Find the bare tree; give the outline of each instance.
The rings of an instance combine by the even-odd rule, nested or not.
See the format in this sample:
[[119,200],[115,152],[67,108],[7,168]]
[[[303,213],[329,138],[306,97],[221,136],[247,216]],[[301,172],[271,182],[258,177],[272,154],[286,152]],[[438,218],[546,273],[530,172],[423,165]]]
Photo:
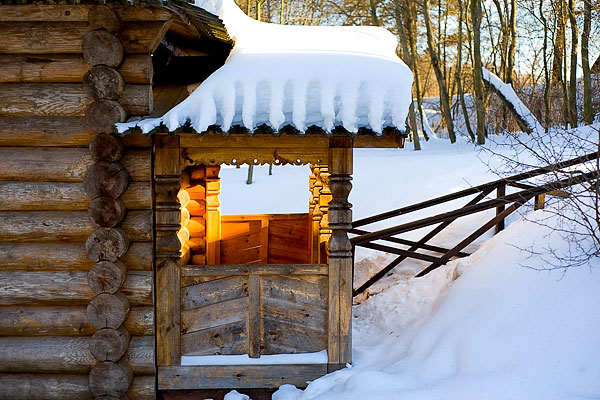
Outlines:
[[441,68],[440,68],[438,56],[433,41],[433,34],[429,15],[430,11],[429,0],[423,0],[423,11],[426,29],[426,34],[429,54],[431,59],[431,63],[438,83],[440,95],[440,105],[447,129],[450,141],[454,143],[456,139],[450,106],[447,87],[445,81]]
[[481,52],[480,36],[481,22],[481,0],[472,0],[471,5],[471,17],[473,33],[473,64],[474,70],[473,77],[473,81],[475,96],[475,100],[477,119],[477,144],[485,144],[486,128],[485,120],[486,116],[484,86],[483,87]]

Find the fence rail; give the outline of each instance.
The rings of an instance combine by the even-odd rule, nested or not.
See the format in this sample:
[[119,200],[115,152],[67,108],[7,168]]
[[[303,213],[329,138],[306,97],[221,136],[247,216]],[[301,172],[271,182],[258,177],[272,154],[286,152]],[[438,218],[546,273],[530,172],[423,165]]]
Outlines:
[[[504,228],[506,218],[524,204],[534,198],[534,209],[543,208],[546,194],[563,197],[569,196],[563,189],[579,184],[600,179],[598,171],[585,172],[565,169],[580,165],[598,158],[598,152],[579,157],[490,182],[457,192],[354,221],[350,233],[356,235],[350,239],[353,245],[396,254],[396,258],[353,291],[354,296],[362,293],[403,261],[410,258],[432,263],[415,276],[420,277],[445,264],[453,258],[469,256],[463,249],[489,230],[495,227],[497,233]],[[497,210],[495,216],[486,222],[465,238],[450,249],[428,244],[430,240],[459,218],[491,209]],[[473,195],[476,196],[463,206],[450,211],[419,219],[371,232],[357,228],[405,215]],[[558,179],[539,185],[521,182],[521,181],[549,173],[567,174],[566,178]],[[437,225],[417,242],[397,237],[397,235],[428,227]],[[519,189],[516,193],[506,194],[507,185]],[[495,190],[496,198],[484,200]],[[419,249],[438,254],[436,255],[420,253]],[[397,245],[408,246],[402,249]]]

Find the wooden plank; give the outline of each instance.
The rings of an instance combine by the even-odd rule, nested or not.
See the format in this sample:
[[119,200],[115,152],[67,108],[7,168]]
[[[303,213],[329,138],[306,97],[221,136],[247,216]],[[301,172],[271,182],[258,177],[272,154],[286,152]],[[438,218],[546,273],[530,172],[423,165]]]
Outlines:
[[[20,306],[8,306],[0,307],[0,336],[91,336],[96,330],[88,320],[85,306]],[[146,306],[132,308],[124,325],[132,336],[153,336],[153,308]]]
[[232,323],[182,335],[182,355],[209,355],[222,354],[227,355],[244,354],[248,353],[247,320],[243,319]]
[[212,280],[208,282],[196,284],[191,286],[183,287],[181,292],[183,310],[188,310],[239,298],[248,296],[248,285],[247,281],[244,277],[236,276]]
[[280,321],[285,322],[299,326],[312,328],[316,330],[324,330],[327,325],[327,311],[323,308],[316,306],[305,304],[299,304],[278,299],[262,296],[262,312],[263,318],[269,318]]
[[197,366],[175,367],[158,367],[158,386],[159,390],[210,389],[251,388],[277,388],[284,384],[290,384],[300,387],[306,387],[308,382],[326,374],[328,369],[325,364],[287,365],[256,366],[252,365],[234,366]]
[[257,246],[248,248],[237,249],[237,248],[231,246],[227,246],[224,250],[221,251],[220,259],[222,263],[229,264],[258,264],[265,263],[260,259],[261,251],[261,246]]
[[[20,21],[24,22],[39,21],[49,21],[72,22],[79,21],[83,22],[88,21],[88,15],[91,5],[83,4],[76,4],[62,5],[54,4],[50,5],[42,4],[22,4],[18,5],[4,5],[0,14],[0,22]],[[134,7],[126,5],[111,4],[111,7],[122,21],[168,20],[173,16],[167,9],[152,5],[142,4],[138,4]]]
[[[67,373],[71,374],[88,373],[97,362],[89,351],[89,337],[83,337],[79,338],[52,336],[50,337],[0,337],[0,373]],[[136,375],[154,373],[153,351],[154,343],[153,337],[132,337],[128,351],[124,357]]]
[[[77,270],[88,271],[95,262],[89,258],[83,243],[78,244],[62,243],[0,243],[0,264],[3,269],[46,270]],[[121,259],[129,270],[152,270],[152,244],[145,242],[131,242],[128,251]]]
[[[86,170],[93,163],[88,148],[50,147],[0,147],[0,181],[48,181],[81,182]],[[120,161],[121,165],[126,168],[132,181],[150,181],[150,150],[143,150],[128,150]]]
[[255,164],[262,164],[271,163],[277,165],[289,164],[298,165],[302,165],[310,163],[327,163],[329,155],[326,149],[314,148],[249,148],[245,147],[205,148],[189,148],[182,147],[182,153],[185,157],[182,156],[182,165],[189,166],[200,163],[211,165],[227,164],[234,165],[240,165],[244,163]]
[[[0,275],[0,305],[23,305],[27,304],[50,305],[86,305],[95,295],[87,284],[87,272],[74,272],[56,271],[46,272],[11,270],[1,270]],[[152,271],[129,271],[125,282],[120,291],[126,295],[131,305],[152,305]]]
[[[78,242],[83,244],[96,227],[90,222],[87,211],[0,211],[0,241],[7,243],[56,242]],[[130,211],[120,225],[132,241],[152,241],[152,218],[151,211]]]
[[230,324],[247,318],[248,308],[248,298],[244,297],[213,304],[198,308],[181,311],[181,330],[182,334],[188,333],[211,328],[222,325]]
[[[261,246],[261,239],[260,224],[258,227],[259,229],[252,232],[239,233],[235,235],[231,235],[228,231],[226,237],[221,240],[221,252],[222,254],[226,252],[251,248]],[[223,224],[222,227],[223,228],[227,225]]]
[[[52,54],[42,54],[34,56],[0,54],[0,83],[81,83],[85,74],[91,67],[80,55]],[[129,55],[124,58],[122,64],[116,69],[126,83],[135,84],[152,84],[153,78],[153,70],[152,59],[150,55]]]
[[186,266],[181,269],[182,276],[204,276],[241,275],[257,274],[298,275],[326,275],[329,273],[327,264],[298,264],[294,265],[290,264],[271,264],[267,265],[218,265],[196,266]]
[[296,303],[313,305],[326,309],[327,291],[326,281],[325,277],[319,277],[323,280],[323,285],[313,283],[302,279],[302,276],[292,277],[277,275],[263,275],[261,279],[263,295],[271,298],[284,300]]
[[261,276],[253,274],[249,276],[248,285],[249,296],[248,307],[248,340],[249,344],[248,351],[249,357],[254,358],[260,357],[261,351],[261,337],[262,339],[261,325]]
[[[11,54],[81,54],[83,36],[92,29],[87,22],[56,22],[5,22],[0,25],[0,37],[8,37],[12,40],[0,42],[0,53]],[[152,54],[158,45],[171,22],[157,21],[155,22],[125,22],[117,35],[123,45],[125,53],[140,54]]]
[[327,343],[327,334],[325,329],[314,329],[310,327],[289,323],[266,316],[262,319],[263,339],[263,347],[262,354],[301,353],[316,352],[326,349]]
[[[87,210],[90,200],[80,183],[62,182],[0,182],[0,211],[35,210],[55,211],[60,210]],[[132,182],[125,193],[121,198],[128,210],[146,210],[151,209],[152,197],[152,190],[150,182]]]

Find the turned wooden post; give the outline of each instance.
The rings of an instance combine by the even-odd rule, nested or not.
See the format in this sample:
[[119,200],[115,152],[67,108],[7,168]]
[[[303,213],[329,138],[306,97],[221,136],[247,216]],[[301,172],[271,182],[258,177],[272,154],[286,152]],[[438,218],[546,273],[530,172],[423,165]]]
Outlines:
[[156,135],[154,149],[155,211],[156,239],[155,243],[156,265],[156,327],[157,343],[162,344],[156,348],[156,360],[158,365],[180,365],[180,304],[179,300],[180,282],[180,253],[181,245],[177,234],[180,227],[180,205],[178,199],[178,195],[181,186],[180,179],[179,136]]
[[332,195],[330,187],[330,172],[328,166],[321,166],[319,169],[320,181],[321,185],[319,193],[319,201],[318,205],[321,217],[319,221],[320,226],[319,231],[319,263],[328,263],[326,247],[332,232],[329,225],[329,205],[332,198]]
[[206,185],[206,225],[205,229],[206,237],[206,265],[216,265],[220,264],[220,250],[221,228],[220,199],[219,201],[220,187],[220,177],[219,179],[220,166],[206,166],[206,175],[205,179]]
[[348,201],[348,196],[351,190],[351,177],[353,165],[352,150],[352,139],[346,136],[331,138],[330,143],[330,151],[329,178],[331,193],[331,199],[328,212],[329,226],[331,233],[328,244],[329,266],[328,350],[329,364],[328,370],[335,370],[341,368],[352,361],[351,349],[352,273],[353,266],[352,247],[347,233],[351,228],[352,216],[351,205]]
[[309,245],[310,258],[312,263],[318,263],[319,239],[319,225],[320,215],[315,214],[319,208],[317,207],[318,201],[318,192],[319,188],[317,186],[318,167],[316,165],[310,164],[311,174],[309,177],[309,189],[310,193],[309,204],[309,230],[311,238]]

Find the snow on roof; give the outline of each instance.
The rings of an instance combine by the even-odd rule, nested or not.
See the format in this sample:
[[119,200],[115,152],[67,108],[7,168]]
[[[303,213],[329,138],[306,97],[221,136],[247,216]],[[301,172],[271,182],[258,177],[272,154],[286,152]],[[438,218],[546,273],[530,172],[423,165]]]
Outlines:
[[138,127],[146,134],[163,124],[171,132],[189,123],[196,132],[204,132],[212,125],[218,125],[225,132],[234,126],[242,126],[251,131],[264,124],[276,131],[290,124],[301,132],[314,125],[328,132],[339,126],[352,133],[357,133],[359,128],[366,128],[380,134],[385,126],[404,130],[406,117],[411,98],[412,72],[396,55],[396,37],[386,30],[378,27],[344,27],[288,26],[258,22],[246,16],[232,0],[196,0],[195,5],[219,16],[236,43],[226,63],[203,82],[188,98],[161,117],[117,124],[119,133]]

